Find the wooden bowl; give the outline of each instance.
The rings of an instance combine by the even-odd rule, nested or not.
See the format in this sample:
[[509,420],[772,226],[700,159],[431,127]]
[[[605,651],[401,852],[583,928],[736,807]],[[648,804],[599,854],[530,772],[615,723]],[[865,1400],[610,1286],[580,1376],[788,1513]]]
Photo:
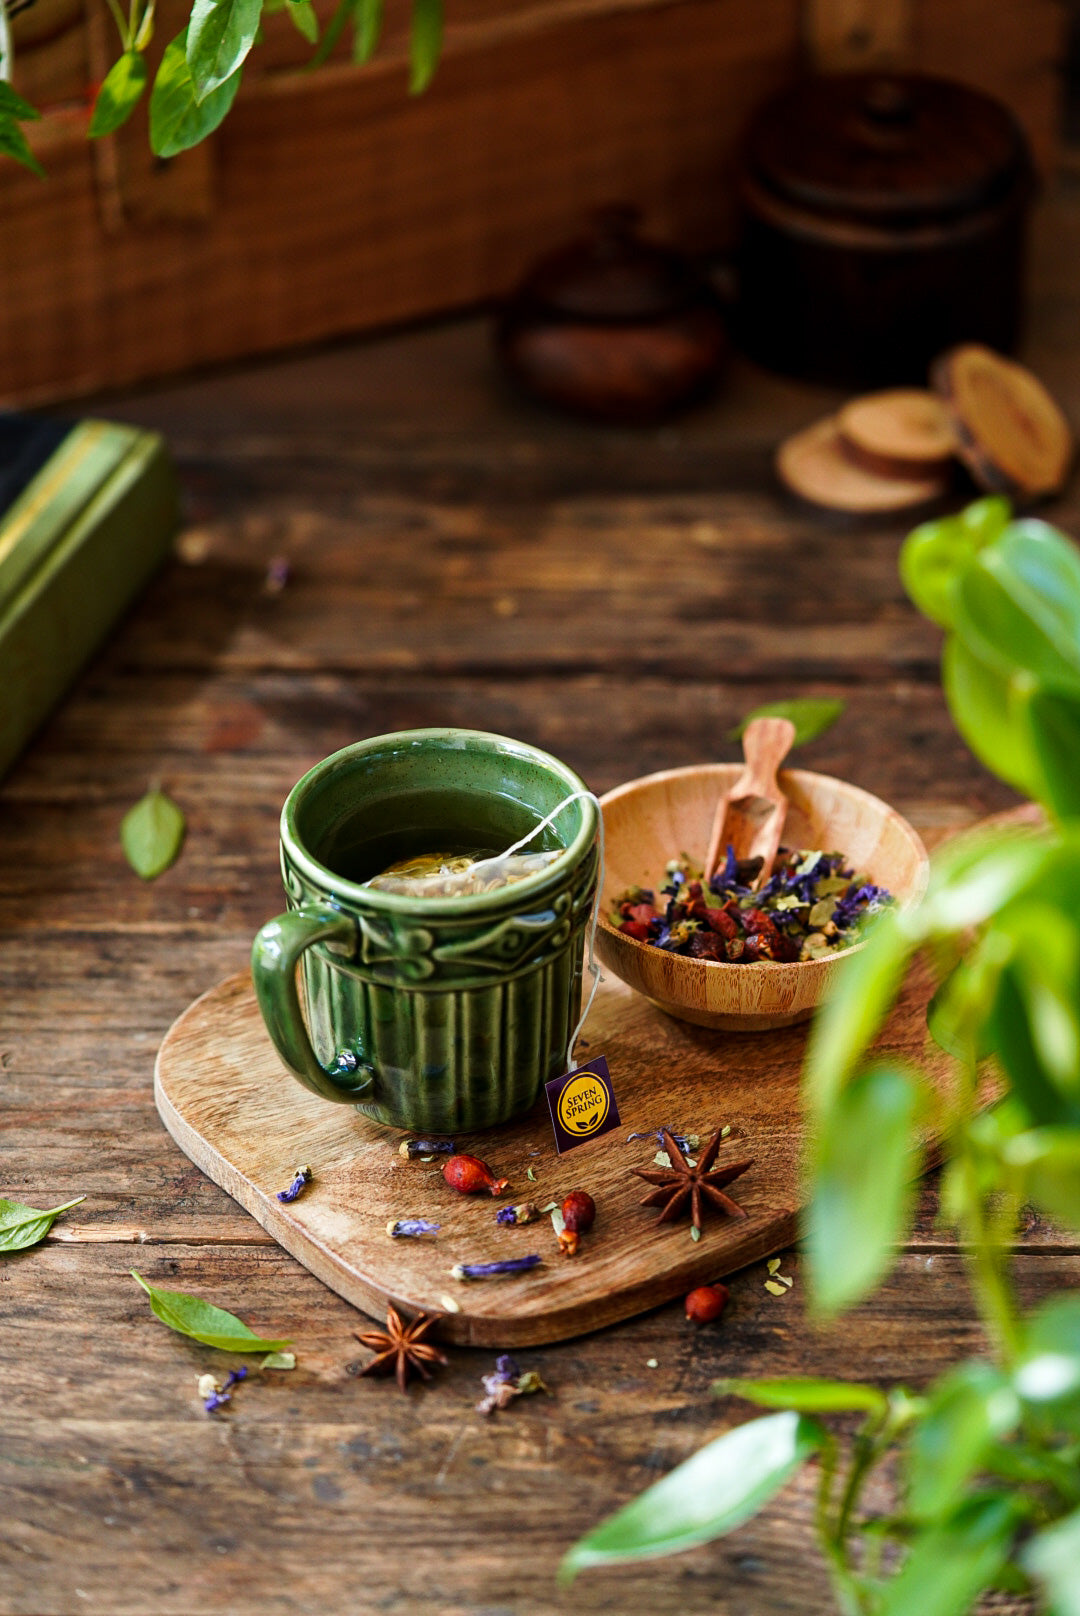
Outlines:
[[[603,965],[670,1015],[706,1027],[742,1031],[769,1030],[809,1018],[858,944],[830,958],[796,963],[760,962],[744,965],[701,960],[675,955],[622,934],[608,920],[617,896],[630,886],[663,887],[667,861],[684,853],[703,863],[716,803],[740,774],[740,764],[717,764],[671,770],[633,780],[601,798],[605,831],[606,867],[596,948]],[[858,787],[830,777],[796,769],[780,772],[779,781],[790,803],[782,841],[788,847],[844,852],[851,866],[885,887],[904,905],[917,901],[926,890],[930,859],[917,832],[888,805]]]

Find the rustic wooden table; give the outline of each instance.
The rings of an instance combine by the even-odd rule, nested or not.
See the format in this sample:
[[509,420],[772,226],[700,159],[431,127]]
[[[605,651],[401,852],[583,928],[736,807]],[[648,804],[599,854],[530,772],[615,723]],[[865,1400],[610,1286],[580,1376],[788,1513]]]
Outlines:
[[[459,1350],[436,1384],[402,1399],[391,1383],[356,1380],[358,1315],[283,1252],[173,1146],[152,1106],[152,1056],[167,1026],[195,995],[244,964],[254,928],[279,907],[275,822],[286,790],[315,758],[361,735],[421,724],[463,724],[511,733],[559,753],[598,789],[659,767],[732,756],[725,732],[753,704],[800,690],[846,698],[843,722],[803,754],[806,765],[854,779],[935,831],[1009,803],[954,735],[937,687],[937,634],[907,606],[895,574],[902,523],[866,525],[797,510],[773,486],[769,455],[780,434],[813,417],[829,398],[738,365],[713,405],[658,432],[595,430],[554,419],[509,395],[493,370],[484,323],[467,321],[220,376],[109,405],[115,414],[168,432],[187,491],[182,549],[0,790],[2,951],[0,1192],[41,1205],[87,1196],[42,1248],[0,1263],[0,1613],[22,1616],[411,1612],[423,1606],[446,1616],[554,1616],[554,1612],[819,1613],[831,1608],[812,1540],[809,1479],[730,1540],[678,1559],[554,1587],[556,1560],[575,1536],[742,1412],[709,1400],[717,1374],[824,1373],[924,1380],[978,1341],[960,1259],[926,1189],[915,1234],[881,1292],[841,1328],[820,1334],[805,1321],[799,1282],[783,1302],[764,1291],[760,1269],[737,1275],[723,1327],[691,1331],[675,1304],[589,1338],[521,1355],[553,1388],[488,1421],[473,1410],[491,1355]],[[202,1413],[194,1381],[212,1355],[157,1325],[127,1271],[134,1265],[157,1282],[213,1297],[267,1333],[294,1336],[301,1366],[272,1385],[249,1385],[225,1418]],[[1080,419],[1076,312],[1080,206],[1059,201],[1042,223],[1029,353]],[[190,817],[182,860],[154,886],[142,886],[121,860],[117,822],[151,777],[161,777]],[[1043,1225],[1031,1225],[1020,1265],[1023,1292],[1080,1278],[1080,1254]],[[267,591],[273,557],[289,561],[287,586]],[[1056,513],[1080,531],[1075,494]]]

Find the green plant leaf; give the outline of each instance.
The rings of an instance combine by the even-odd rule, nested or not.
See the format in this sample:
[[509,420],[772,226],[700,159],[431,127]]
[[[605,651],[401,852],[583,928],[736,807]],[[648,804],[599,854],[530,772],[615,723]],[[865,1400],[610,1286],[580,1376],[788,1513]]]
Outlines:
[[442,0],[413,0],[410,40],[410,94],[421,94],[429,86],[437,67],[442,45],[444,16]]
[[12,118],[0,112],[0,156],[10,157],[40,177],[45,177],[45,170],[33,153],[25,135],[17,122]]
[[205,1345],[229,1352],[256,1352],[271,1353],[282,1351],[290,1346],[290,1340],[269,1340],[258,1337],[236,1316],[188,1293],[157,1289],[149,1284],[135,1271],[130,1272],[149,1297],[152,1313],[171,1329]]
[[979,656],[1007,676],[1019,668],[1041,680],[1080,686],[1080,558],[1071,542],[1042,522],[1013,523],[996,542],[981,552],[958,580],[955,604],[955,631]]
[[884,910],[866,929],[865,946],[849,957],[834,989],[814,1019],[804,1070],[804,1096],[817,1125],[821,1127],[844,1084],[854,1072],[881,1027],[898,994],[917,942],[895,909]]
[[931,1389],[923,1418],[913,1426],[908,1451],[907,1474],[907,1507],[913,1515],[924,1520],[947,1515],[956,1506],[968,1481],[979,1469],[990,1444],[1011,1432],[1019,1420],[1020,1404],[1007,1376],[988,1363],[975,1360],[960,1364]]
[[337,5],[324,32],[316,50],[307,66],[308,71],[314,70],[326,62],[338,42],[353,11],[354,0],[339,0]]
[[186,30],[166,46],[150,98],[150,139],[153,152],[161,158],[172,157],[197,144],[216,129],[230,110],[238,90],[242,74],[240,70],[200,102],[197,97],[186,59]]
[[790,1411],[755,1419],[724,1433],[577,1542],[563,1559],[559,1578],[565,1582],[585,1568],[669,1555],[722,1536],[759,1511],[825,1440],[820,1426]]
[[830,728],[844,712],[846,704],[843,700],[824,698],[793,698],[789,700],[763,704],[745,715],[736,727],[729,732],[728,739],[733,740],[741,739],[749,723],[758,717],[781,717],[789,719],[795,725],[795,736],[792,746],[798,746],[816,738]]
[[292,1352],[273,1351],[267,1354],[259,1365],[260,1369],[269,1369],[285,1371],[295,1369],[296,1365],[296,1355]]
[[49,1210],[38,1210],[10,1200],[0,1199],[0,1255],[7,1254],[31,1248],[45,1238],[58,1216],[81,1203],[86,1197],[80,1197]]
[[114,132],[127,121],[145,90],[148,80],[148,68],[144,57],[136,51],[128,51],[123,54],[110,70],[100,88],[95,103],[88,133],[90,138],[99,138]]
[[1037,763],[1041,778],[1037,796],[1059,818],[1076,818],[1080,813],[1080,691],[1054,690],[1041,685],[1024,691],[1017,708],[1027,726],[1031,750]]
[[121,843],[127,860],[136,873],[145,880],[155,879],[175,862],[182,847],[186,826],[184,815],[177,805],[162,791],[156,788],[151,790],[128,811],[121,824]]
[[921,937],[954,936],[986,923],[999,911],[1047,879],[1059,850],[1048,837],[1019,828],[1014,831],[978,831],[958,838],[937,855],[926,897],[915,913],[904,918],[909,929]]
[[1056,1223],[1080,1232],[1080,1128],[1048,1127],[1021,1135],[1010,1143],[1008,1159],[1012,1162],[1022,1161],[1025,1175],[1026,1195]]
[[354,60],[361,65],[367,62],[372,58],[377,47],[382,30],[384,13],[384,0],[355,0],[354,15]]
[[920,1100],[914,1076],[896,1066],[881,1064],[857,1077],[841,1091],[821,1128],[814,1152],[812,1194],[805,1218],[811,1296],[816,1311],[828,1317],[856,1303],[878,1282],[896,1258],[895,1246],[906,1226],[911,1182],[917,1171],[919,1158],[913,1130]]
[[1043,1584],[1053,1616],[1080,1616],[1080,1509],[1031,1538],[1020,1557],[1025,1569]]
[[888,1411],[888,1398],[875,1386],[858,1383],[809,1378],[756,1380],[723,1379],[713,1383],[712,1391],[715,1396],[738,1396],[758,1406],[787,1409],[806,1414],[858,1411],[883,1415]]
[[19,122],[40,120],[41,114],[35,107],[16,92],[7,80],[0,79],[0,118],[9,118]]
[[924,523],[909,534],[900,551],[899,564],[900,577],[907,594],[922,613],[945,628],[953,627],[955,589],[959,577],[977,553],[1001,534],[1011,517],[1010,503],[998,495],[975,501],[957,515]]
[[992,1583],[1006,1562],[1017,1523],[1011,1500],[993,1495],[967,1501],[950,1520],[919,1535],[899,1573],[886,1587],[879,1608],[880,1616],[965,1616],[980,1593]]
[[319,37],[319,29],[318,18],[311,0],[287,0],[286,7],[290,18],[298,32],[311,44],[315,44]]
[[1028,725],[1017,711],[1013,680],[956,637],[948,638],[942,656],[942,687],[949,710],[960,734],[977,758],[994,774],[1025,795],[1035,796],[1040,780],[1038,765],[1030,744]]
[[186,38],[186,61],[197,104],[202,105],[210,95],[231,80],[243,64],[253,45],[261,16],[262,0],[194,0]]
[[[1055,1421],[1066,1428],[1080,1433],[1080,1294],[1064,1294],[1052,1297],[1035,1311],[1027,1321],[1022,1356],[1014,1375],[1015,1389],[1025,1402],[1052,1409]],[[1057,1455],[1047,1454],[1044,1458],[1058,1463]],[[1072,1480],[1075,1489],[1075,1471]]]

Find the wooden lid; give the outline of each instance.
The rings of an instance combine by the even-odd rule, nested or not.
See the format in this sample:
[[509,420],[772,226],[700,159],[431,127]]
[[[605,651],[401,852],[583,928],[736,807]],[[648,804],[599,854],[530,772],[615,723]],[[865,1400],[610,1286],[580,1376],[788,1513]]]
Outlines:
[[531,313],[547,312],[560,317],[602,323],[617,323],[662,318],[710,296],[694,263],[680,252],[643,239],[637,232],[637,210],[631,206],[614,205],[596,211],[591,218],[589,233],[540,259],[531,270],[517,293],[516,301],[528,305]]
[[774,196],[815,214],[898,228],[964,216],[998,202],[1029,175],[1030,165],[1025,139],[1010,112],[996,100],[965,85],[930,76],[880,73],[824,76],[805,79],[767,103],[754,120],[747,140],[746,167],[749,176]]

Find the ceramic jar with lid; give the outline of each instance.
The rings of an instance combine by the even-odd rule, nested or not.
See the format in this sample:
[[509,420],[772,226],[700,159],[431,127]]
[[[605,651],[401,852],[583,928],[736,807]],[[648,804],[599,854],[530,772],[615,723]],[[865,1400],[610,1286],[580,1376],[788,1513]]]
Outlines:
[[952,81],[922,75],[851,74],[806,78],[770,101],[756,115],[745,142],[741,171],[744,230],[740,258],[739,328],[743,344],[759,359],[784,373],[855,385],[925,380],[930,359],[955,343],[976,340],[1007,351],[1017,338],[1026,216],[1032,188],[1031,160],[1024,136],[1008,109],[979,91]]
[[530,393],[559,408],[600,419],[641,423],[661,419],[700,394],[715,378],[727,349],[725,329],[717,298],[695,263],[678,251],[639,236],[634,208],[613,205],[594,214],[588,234],[538,261],[507,305],[496,335],[497,348],[512,376]]

